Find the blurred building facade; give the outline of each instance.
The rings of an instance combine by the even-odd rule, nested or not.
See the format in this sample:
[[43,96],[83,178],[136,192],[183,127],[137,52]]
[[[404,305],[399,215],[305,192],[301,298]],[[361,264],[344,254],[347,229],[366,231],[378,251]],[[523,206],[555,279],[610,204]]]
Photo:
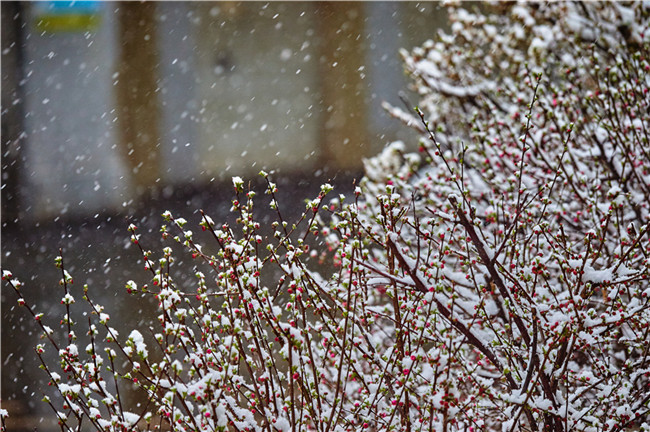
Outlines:
[[326,169],[360,172],[363,158],[375,153],[387,142],[408,133],[397,121],[388,118],[380,107],[382,100],[401,105],[398,94],[407,89],[398,54],[399,47],[411,48],[434,36],[443,18],[435,4],[403,2],[168,2],[150,3],[128,2],[2,2],[2,125],[3,221],[44,219],[63,214],[91,214],[128,207],[143,194],[164,195],[167,189],[186,183],[203,184],[227,179],[233,175],[252,176],[262,169],[307,174]]

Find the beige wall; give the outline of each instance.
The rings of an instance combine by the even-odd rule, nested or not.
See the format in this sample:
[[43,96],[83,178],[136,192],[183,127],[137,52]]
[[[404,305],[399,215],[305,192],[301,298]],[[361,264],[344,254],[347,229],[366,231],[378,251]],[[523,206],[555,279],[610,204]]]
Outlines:
[[318,72],[319,64],[318,47],[314,45],[316,23],[312,3],[303,4],[301,9],[285,3],[270,3],[262,10],[259,3],[245,2],[236,4],[200,3],[195,6],[199,20],[196,37],[198,58],[196,64],[197,102],[204,115],[198,123],[198,145],[202,154],[198,168],[202,175],[212,177],[224,173],[250,175],[265,169],[299,170],[315,166],[318,158],[318,125],[323,120],[320,110]]

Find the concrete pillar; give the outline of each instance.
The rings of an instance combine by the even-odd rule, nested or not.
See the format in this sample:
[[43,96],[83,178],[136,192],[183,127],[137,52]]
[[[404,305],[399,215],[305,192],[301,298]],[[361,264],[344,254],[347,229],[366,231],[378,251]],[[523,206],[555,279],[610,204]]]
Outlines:
[[322,103],[325,110],[322,133],[320,139],[321,153],[324,163],[334,168],[349,170],[360,170],[362,166],[362,158],[369,155],[369,148],[365,101],[366,85],[365,81],[364,18],[363,3],[353,2],[318,2],[318,20],[320,24],[321,48],[321,87]]
[[152,3],[128,2],[121,2],[117,8],[119,57],[116,90],[119,124],[119,145],[132,175],[133,184],[138,195],[148,191],[153,192],[160,177],[159,136],[159,114],[157,77],[158,59],[156,38],[155,13],[156,4]]
[[1,98],[2,112],[0,125],[1,129],[2,181],[2,222],[17,222],[20,215],[21,204],[19,190],[19,174],[22,166],[21,157],[21,147],[24,141],[22,132],[24,128],[23,121],[24,116],[22,91],[19,84],[22,73],[22,59],[21,28],[23,23],[22,14],[22,5],[18,2],[4,2],[1,8],[1,24],[2,75]]

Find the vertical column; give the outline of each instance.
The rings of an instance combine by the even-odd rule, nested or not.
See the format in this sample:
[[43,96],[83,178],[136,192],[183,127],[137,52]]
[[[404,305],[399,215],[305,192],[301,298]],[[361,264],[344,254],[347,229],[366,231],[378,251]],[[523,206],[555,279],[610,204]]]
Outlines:
[[160,158],[159,145],[159,110],[157,94],[158,89],[156,72],[158,65],[156,48],[155,3],[120,2],[117,11],[119,25],[118,47],[120,51],[118,69],[119,74],[116,89],[119,120],[120,146],[131,171],[134,185],[138,194],[154,190],[159,177]]
[[364,26],[363,3],[341,2],[318,2],[318,16],[320,24],[321,48],[321,85],[322,103],[325,111],[321,139],[321,156],[326,164],[334,168],[348,170],[359,170],[362,166],[362,158],[367,155],[369,150],[365,100],[366,84],[363,80],[364,73]]
[[1,12],[1,26],[2,76],[1,99],[2,111],[0,124],[1,128],[2,180],[2,222],[9,221],[14,222],[18,220],[21,207],[19,191],[19,173],[22,165],[21,158],[22,132],[24,128],[22,119],[24,115],[23,108],[23,95],[19,84],[21,77],[22,52],[21,35],[23,21],[22,16],[22,5],[17,2],[7,2],[2,5]]

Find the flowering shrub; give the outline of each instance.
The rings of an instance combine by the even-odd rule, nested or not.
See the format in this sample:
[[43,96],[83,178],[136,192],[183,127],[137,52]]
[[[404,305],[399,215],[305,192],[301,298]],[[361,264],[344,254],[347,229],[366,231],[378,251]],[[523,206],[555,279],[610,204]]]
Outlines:
[[[60,397],[50,403],[65,431],[85,422],[102,431],[143,430],[433,430],[574,431],[650,430],[649,266],[650,190],[648,8],[640,3],[555,3],[500,6],[493,14],[479,15],[451,6],[452,32],[402,56],[421,100],[415,114],[388,107],[389,111],[424,134],[417,153],[410,154],[397,142],[366,163],[366,175],[352,197],[324,201],[333,188],[325,184],[296,224],[283,220],[273,182],[263,173],[277,218],[268,237],[253,211],[254,193],[245,191],[242,179],[235,177],[232,211],[238,215],[238,226],[217,225],[205,214],[199,226],[213,237],[213,245],[200,245],[184,219],[166,213],[161,236],[183,246],[197,261],[195,289],[174,282],[172,247],[165,247],[160,257],[145,248],[135,226],[130,227],[132,241],[141,248],[145,270],[151,273],[151,282],[141,287],[129,280],[125,289],[134,296],[155,295],[159,303],[158,322],[149,329],[135,329],[124,339],[109,324],[110,315],[83,290],[83,298],[93,314],[85,353],[78,349],[70,310],[63,318],[64,342],[25,298],[23,285],[6,270],[3,275],[15,289],[20,301],[40,324],[47,342],[35,348],[40,356],[47,346],[57,350],[61,365],[42,363]],[[71,277],[58,257],[66,308],[76,306]],[[144,403],[126,407],[120,395],[126,380],[142,392]],[[336,269],[326,279],[314,270],[314,261],[331,259]]]

